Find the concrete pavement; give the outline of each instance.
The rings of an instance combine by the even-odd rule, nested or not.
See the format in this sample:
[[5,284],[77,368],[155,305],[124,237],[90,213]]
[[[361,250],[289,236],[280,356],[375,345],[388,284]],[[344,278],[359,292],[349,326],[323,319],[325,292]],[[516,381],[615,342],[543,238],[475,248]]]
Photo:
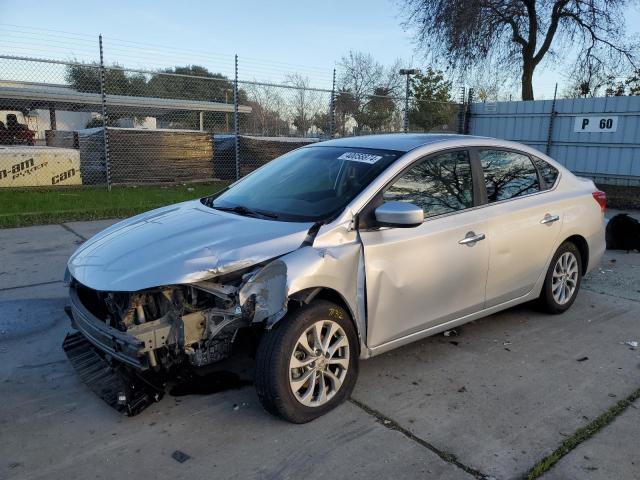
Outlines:
[[584,442],[561,460],[548,474],[542,477],[546,480],[606,480],[627,478],[629,479],[638,478],[640,469],[640,447],[638,439],[638,427],[640,423],[640,402],[636,401],[633,405],[615,419],[610,425],[606,427],[596,436]]
[[[66,260],[81,241],[110,224],[109,220],[0,231],[0,478],[107,478],[149,475],[160,478],[210,477],[215,478],[368,478],[471,478],[482,475],[498,478],[520,478],[537,462],[556,449],[563,440],[640,387],[640,349],[632,350],[623,342],[640,339],[640,254],[608,252],[603,265],[584,282],[584,288],[571,310],[562,316],[543,315],[526,305],[463,326],[456,337],[435,336],[362,363],[360,378],[351,402],[313,423],[296,427],[270,417],[261,408],[251,387],[204,396],[167,397],[135,418],[120,417],[80,383],[59,346],[69,325],[62,311],[66,296],[61,280]],[[563,458],[544,478],[634,478],[632,459],[638,448],[633,435],[640,426],[640,418],[629,408],[608,426]],[[180,464],[170,456],[177,449],[192,457]]]

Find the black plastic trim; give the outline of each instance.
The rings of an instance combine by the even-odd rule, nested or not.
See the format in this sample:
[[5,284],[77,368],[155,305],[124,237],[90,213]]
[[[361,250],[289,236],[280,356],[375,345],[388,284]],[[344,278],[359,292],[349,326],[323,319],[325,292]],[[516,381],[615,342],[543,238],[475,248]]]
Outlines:
[[80,331],[86,339],[103,352],[118,360],[139,370],[145,370],[149,368],[148,359],[141,350],[144,346],[143,342],[128,334],[107,325],[102,321],[91,314],[82,303],[75,288],[69,288],[72,323],[73,327]]

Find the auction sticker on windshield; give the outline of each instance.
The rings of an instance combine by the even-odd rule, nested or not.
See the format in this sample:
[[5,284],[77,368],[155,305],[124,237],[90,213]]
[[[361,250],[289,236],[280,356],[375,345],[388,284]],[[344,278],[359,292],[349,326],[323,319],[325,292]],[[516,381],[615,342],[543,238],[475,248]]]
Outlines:
[[382,158],[382,156],[375,155],[371,154],[356,152],[345,152],[337,158],[343,160],[362,162],[364,163],[373,164]]

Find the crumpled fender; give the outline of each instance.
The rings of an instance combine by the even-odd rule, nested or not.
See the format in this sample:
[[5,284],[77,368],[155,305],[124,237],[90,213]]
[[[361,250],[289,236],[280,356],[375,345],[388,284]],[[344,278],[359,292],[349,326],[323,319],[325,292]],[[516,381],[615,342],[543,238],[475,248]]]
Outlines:
[[268,325],[271,325],[284,316],[287,310],[287,265],[280,259],[276,259],[269,263],[261,269],[256,272],[241,288],[238,293],[240,304],[244,306],[252,296],[255,298],[255,304],[253,318],[253,322],[258,323],[263,321],[269,319]]
[[288,301],[295,294],[304,290],[322,288],[330,289],[338,293],[344,300],[354,321],[357,333],[360,339],[362,354],[367,351],[364,342],[366,338],[366,326],[364,314],[364,269],[362,247],[359,240],[332,247],[318,247],[306,246],[285,255],[269,263],[259,271],[240,288],[239,295],[240,304],[243,305],[254,294],[256,302],[254,322],[267,321],[267,328],[271,328],[286,314]]

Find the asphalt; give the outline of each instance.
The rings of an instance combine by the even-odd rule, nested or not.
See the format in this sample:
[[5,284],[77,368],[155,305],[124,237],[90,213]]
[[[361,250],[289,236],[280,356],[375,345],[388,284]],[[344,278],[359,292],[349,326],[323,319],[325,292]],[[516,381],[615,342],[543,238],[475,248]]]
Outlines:
[[[607,252],[603,264],[585,279],[584,287],[571,310],[560,316],[547,316],[527,304],[463,326],[455,336],[435,336],[362,363],[359,381],[351,400],[324,417],[306,425],[291,425],[269,416],[261,408],[251,385],[209,395],[167,396],[134,418],[123,417],[106,405],[80,383],[59,346],[70,326],[63,312],[66,292],[61,280],[67,258],[82,241],[110,224],[111,220],[0,230],[0,478],[127,478],[142,476],[157,478],[389,478],[520,478],[567,439],[640,387],[640,349],[633,349],[624,342],[640,340],[640,253]],[[607,425],[562,458],[544,477],[554,479],[637,478],[639,414],[637,401]],[[182,464],[171,456],[178,450],[190,456]]]

